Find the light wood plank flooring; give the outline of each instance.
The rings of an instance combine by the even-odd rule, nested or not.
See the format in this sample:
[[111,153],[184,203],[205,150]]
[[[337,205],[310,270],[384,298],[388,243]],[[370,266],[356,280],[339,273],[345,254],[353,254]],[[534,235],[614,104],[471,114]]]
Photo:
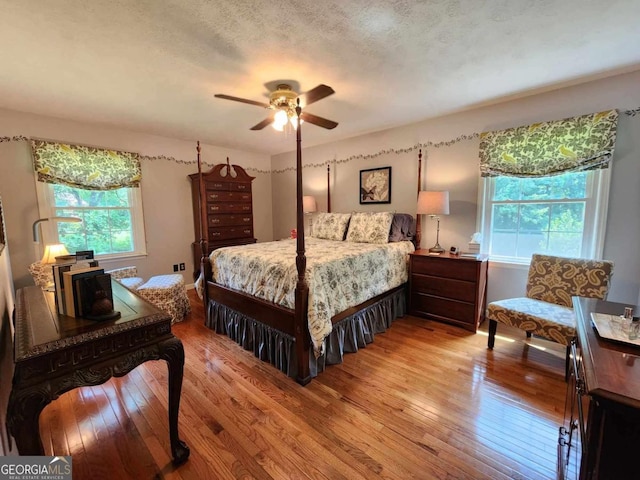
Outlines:
[[500,326],[494,352],[486,350],[486,323],[476,335],[455,327],[410,316],[397,320],[388,332],[376,336],[375,342],[356,354],[347,355],[343,364],[332,366],[304,388],[266,363],[260,362],[225,336],[218,335],[203,326],[203,309],[190,291],[193,314],[172,329],[185,345],[186,361],[180,413],[180,434],[191,450],[190,460],[174,469],[169,456],[167,409],[167,370],[164,361],[147,362],[123,378],[113,379],[103,385],[69,391],[44,409],[40,422],[46,454],[73,455],[74,479],[126,478],[213,479],[241,478],[272,479],[549,479],[555,477],[558,428],[562,422],[565,400],[564,347],[537,339],[525,342],[524,332]]

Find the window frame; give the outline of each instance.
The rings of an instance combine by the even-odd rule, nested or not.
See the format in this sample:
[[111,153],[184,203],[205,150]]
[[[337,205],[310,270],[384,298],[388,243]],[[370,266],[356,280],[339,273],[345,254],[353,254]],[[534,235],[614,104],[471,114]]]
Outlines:
[[[582,250],[581,257],[592,259],[601,259],[603,254],[605,238],[611,173],[611,162],[607,168],[587,171],[587,186]],[[480,177],[478,209],[478,229],[482,234],[481,253],[487,254],[492,262],[516,265],[530,265],[530,258],[495,255],[490,253],[493,204],[520,204],[528,202],[520,200],[511,202],[507,201],[492,202],[497,177]],[[531,200],[530,203],[554,203],[543,200]],[[548,254],[562,256],[561,252],[547,252]]]
[[[129,190],[129,196],[134,248],[133,252],[121,252],[105,254],[96,254],[96,258],[104,260],[135,257],[147,255],[141,188],[123,187]],[[40,218],[48,218],[56,215],[56,209],[54,195],[54,184],[39,182],[36,175],[36,189]],[[58,235],[57,222],[45,222],[40,224],[42,231],[41,241],[43,245],[46,243],[60,243]]]

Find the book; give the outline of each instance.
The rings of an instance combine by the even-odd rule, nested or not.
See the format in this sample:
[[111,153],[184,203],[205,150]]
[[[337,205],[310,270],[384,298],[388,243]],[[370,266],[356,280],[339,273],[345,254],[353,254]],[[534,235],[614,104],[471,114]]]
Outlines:
[[55,301],[57,308],[58,314],[65,314],[64,290],[63,273],[71,270],[71,264],[69,263],[64,264],[55,264],[52,266],[55,292]]
[[89,267],[82,269],[70,269],[62,273],[63,279],[64,314],[70,316],[75,317],[79,316],[79,304],[80,299],[77,295],[76,290],[73,283],[81,278],[92,277],[99,274],[104,274],[104,269],[100,267]]

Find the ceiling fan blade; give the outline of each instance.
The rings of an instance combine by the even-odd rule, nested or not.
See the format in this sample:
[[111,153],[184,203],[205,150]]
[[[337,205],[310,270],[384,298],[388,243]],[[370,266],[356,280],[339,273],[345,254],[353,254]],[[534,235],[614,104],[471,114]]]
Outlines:
[[251,128],[250,130],[260,130],[264,128],[268,125],[272,123],[273,123],[275,114],[275,112],[272,112],[268,117],[259,123],[252,127]]
[[302,94],[299,96],[302,108],[309,105],[335,93],[335,91],[331,87],[321,84],[307,92]]
[[309,123],[328,129],[332,129],[336,127],[339,123],[305,112],[301,112],[301,119]]
[[235,101],[252,105],[260,106],[265,108],[269,108],[269,104],[262,102],[231,96],[223,94],[215,94],[214,97],[224,99]]

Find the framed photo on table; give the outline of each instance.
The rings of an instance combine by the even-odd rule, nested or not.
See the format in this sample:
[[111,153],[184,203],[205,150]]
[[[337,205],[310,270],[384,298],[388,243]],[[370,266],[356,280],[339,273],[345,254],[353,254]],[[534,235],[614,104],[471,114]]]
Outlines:
[[383,168],[368,169],[360,171],[360,204],[386,204],[391,203],[391,167],[381,167]]

